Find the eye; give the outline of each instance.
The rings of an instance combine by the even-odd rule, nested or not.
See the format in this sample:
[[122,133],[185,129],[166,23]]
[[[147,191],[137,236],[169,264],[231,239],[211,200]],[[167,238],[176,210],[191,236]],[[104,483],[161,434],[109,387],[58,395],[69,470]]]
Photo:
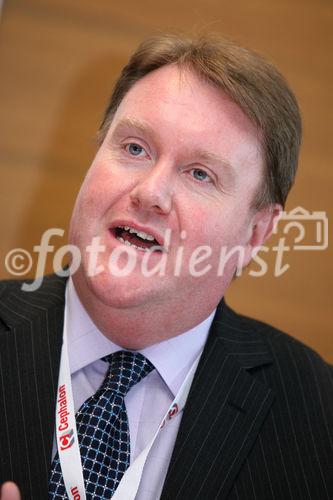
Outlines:
[[195,168],[191,170],[191,172],[192,176],[197,180],[203,182],[211,182],[212,180],[208,173],[207,172],[203,170],[198,168]]
[[145,154],[145,151],[143,147],[136,143],[130,143],[128,144],[127,144],[125,149],[126,149],[128,153],[132,156],[134,156],[139,157],[137,156],[142,156],[142,154]]

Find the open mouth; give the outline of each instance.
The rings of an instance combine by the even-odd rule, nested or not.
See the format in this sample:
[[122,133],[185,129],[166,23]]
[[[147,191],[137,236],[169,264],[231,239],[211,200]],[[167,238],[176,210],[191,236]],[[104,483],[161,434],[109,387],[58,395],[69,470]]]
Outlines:
[[136,248],[136,249],[148,252],[153,250],[154,251],[162,252],[163,248],[154,237],[150,234],[135,229],[128,226],[118,226],[114,228],[113,227],[112,231],[116,239],[126,245]]

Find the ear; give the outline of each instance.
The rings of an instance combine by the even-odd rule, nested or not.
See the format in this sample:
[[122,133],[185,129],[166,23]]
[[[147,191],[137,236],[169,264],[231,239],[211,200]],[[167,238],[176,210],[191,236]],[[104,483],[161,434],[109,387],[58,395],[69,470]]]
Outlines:
[[254,255],[258,252],[260,248],[271,235],[276,225],[283,208],[280,204],[272,204],[255,212],[249,225],[249,232],[247,244],[245,246],[245,252],[244,267],[248,265],[252,259]]

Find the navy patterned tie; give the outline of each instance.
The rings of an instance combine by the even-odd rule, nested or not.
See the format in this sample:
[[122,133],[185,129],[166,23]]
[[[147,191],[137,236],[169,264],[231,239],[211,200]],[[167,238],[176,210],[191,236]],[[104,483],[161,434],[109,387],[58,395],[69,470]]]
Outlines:
[[[130,463],[130,442],[128,422],[124,399],[130,388],[144,378],[154,367],[142,354],[128,351],[119,351],[101,359],[108,362],[110,366],[103,383],[96,393],[84,402],[76,415],[77,430],[86,492],[87,499],[110,499],[115,491],[123,475]],[[52,464],[49,483],[49,499],[68,499],[66,492],[61,471],[60,460],[57,452]]]

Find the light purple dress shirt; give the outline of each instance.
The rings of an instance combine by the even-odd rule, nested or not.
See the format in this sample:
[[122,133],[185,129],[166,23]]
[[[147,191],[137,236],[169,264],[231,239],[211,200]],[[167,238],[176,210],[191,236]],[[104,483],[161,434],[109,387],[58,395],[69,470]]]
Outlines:
[[[209,317],[194,328],[173,338],[140,350],[153,364],[155,369],[128,393],[125,400],[129,423],[131,451],[131,463],[152,439],[162,420],[196,358],[202,352],[215,311]],[[71,280],[68,280],[66,292],[66,310],[68,329],[67,336],[70,368],[75,411],[77,411],[85,400],[94,394],[103,381],[107,370],[107,364],[99,359],[122,348],[109,340],[99,331],[81,304]],[[143,472],[136,500],[158,500],[160,497],[178,430],[182,414],[179,414],[160,432],[148,456]],[[55,454],[55,441],[52,455]]]

